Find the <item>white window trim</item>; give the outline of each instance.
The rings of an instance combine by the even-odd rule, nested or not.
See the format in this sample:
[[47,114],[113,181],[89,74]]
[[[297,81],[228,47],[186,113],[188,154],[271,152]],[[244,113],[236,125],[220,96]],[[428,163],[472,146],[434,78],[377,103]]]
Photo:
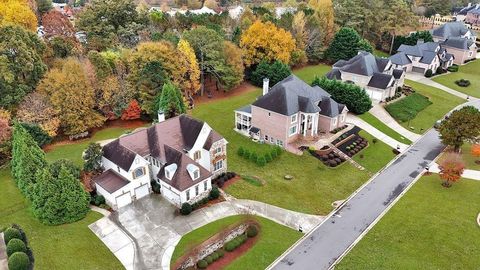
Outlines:
[[298,116],[299,115],[295,114],[291,116],[291,122],[292,124],[297,122],[298,120]]
[[[220,160],[214,163],[214,171],[218,171],[224,168],[223,164],[223,160]],[[217,164],[221,164],[220,165],[217,169]]]
[[[296,135],[298,132],[298,130],[297,125],[294,125],[290,127],[288,133],[289,131],[289,137]],[[292,129],[295,129],[294,133],[293,131],[292,133]]]

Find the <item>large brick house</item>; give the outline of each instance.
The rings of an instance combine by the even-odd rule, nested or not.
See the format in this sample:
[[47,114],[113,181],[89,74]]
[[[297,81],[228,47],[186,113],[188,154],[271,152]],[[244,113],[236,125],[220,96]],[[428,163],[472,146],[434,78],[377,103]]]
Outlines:
[[119,138],[103,146],[102,164],[105,171],[94,179],[97,192],[105,197],[107,202],[112,208],[117,209],[147,195],[151,192],[151,180],[156,181],[161,187],[161,194],[173,204],[179,207],[186,202],[192,203],[206,196],[212,187],[211,179],[221,173],[226,172],[227,166],[227,141],[215,131],[206,123],[184,115],[165,120],[163,114],[159,114],[160,122],[150,127]]
[[266,143],[277,145],[281,147],[285,147],[289,144],[301,139],[314,139],[321,134],[327,133],[338,127],[345,125],[347,110],[346,106],[333,100],[327,92],[321,88],[317,86],[312,87],[294,75],[291,75],[270,88],[268,80],[264,80],[263,95],[252,104],[235,111],[235,130],[245,135]]
[[434,74],[439,66],[446,69],[454,64],[454,55],[448,53],[445,48],[441,48],[440,43],[436,42],[428,42],[424,43],[421,39],[415,46],[406,45],[402,44],[398,49],[397,53],[389,58],[392,63],[394,68],[398,69],[402,69],[406,72],[414,72],[424,74],[430,69]]
[[454,64],[463,64],[468,61],[476,58],[477,51],[477,47],[475,43],[477,38],[477,34],[472,30],[467,27],[463,22],[450,22],[432,30],[431,31],[434,41],[440,43],[441,48],[446,49],[448,53],[454,55]]
[[375,56],[368,52],[360,51],[356,56],[348,60],[340,60],[335,63],[331,71],[326,75],[328,79],[333,79],[355,84],[364,89],[372,101],[377,103],[384,101],[388,98],[394,96],[398,87],[402,87],[404,82],[405,72],[401,69],[395,69],[391,61],[387,58],[380,58]]

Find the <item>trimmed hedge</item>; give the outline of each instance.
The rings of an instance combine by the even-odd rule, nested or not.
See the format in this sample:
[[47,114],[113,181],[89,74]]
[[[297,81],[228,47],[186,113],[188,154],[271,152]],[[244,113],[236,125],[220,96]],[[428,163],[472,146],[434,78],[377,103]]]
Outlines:
[[224,249],[229,252],[231,252],[233,251],[241,245],[247,240],[247,236],[246,234],[242,234],[231,240],[225,244]]
[[429,78],[433,76],[433,71],[430,69],[428,69],[425,74],[425,77]]
[[27,251],[26,245],[25,244],[22,240],[14,238],[15,239],[10,240],[7,245],[6,248],[7,256],[10,257],[13,253],[17,252],[21,252],[26,253]]
[[27,254],[23,252],[14,252],[8,259],[8,266],[9,270],[25,270],[29,269],[30,265],[30,260]]
[[8,244],[10,240],[15,239],[19,239],[23,241],[24,240],[21,233],[18,229],[10,227],[11,228],[7,228],[4,233],[4,238],[5,244]]
[[279,156],[280,156],[282,152],[281,148],[277,146],[273,147],[272,148],[269,152],[262,154],[258,154],[255,150],[251,150],[243,148],[241,145],[237,151],[237,154],[247,160],[249,160],[256,163],[258,166],[262,167],[264,166],[275,159]]
[[209,195],[209,199],[212,200],[218,199],[220,196],[220,192],[218,188],[219,187],[213,187],[210,191]]
[[236,173],[234,172],[226,172],[228,173],[223,173],[218,176],[214,179],[212,180],[212,184],[214,184],[221,188],[225,183],[236,176]]
[[209,266],[208,265],[207,261],[206,261],[202,259],[203,260],[199,260],[197,263],[197,267],[200,269],[205,269]]
[[447,70],[450,72],[458,72],[459,68],[459,66],[457,65],[454,65],[450,66]]

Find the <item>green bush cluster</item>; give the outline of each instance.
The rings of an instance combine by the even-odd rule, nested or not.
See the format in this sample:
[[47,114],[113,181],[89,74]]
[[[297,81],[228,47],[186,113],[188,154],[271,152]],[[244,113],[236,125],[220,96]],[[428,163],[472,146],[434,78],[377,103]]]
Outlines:
[[23,230],[17,225],[15,224],[10,227],[6,228],[4,232],[4,238],[6,245],[6,251],[8,258],[8,268],[11,270],[26,270],[32,268],[32,264],[34,260],[31,250],[28,246],[27,238]]
[[191,204],[186,202],[187,203],[183,203],[181,207],[180,212],[183,215],[188,215],[193,211],[192,206]]
[[369,111],[372,107],[372,102],[367,94],[364,89],[354,84],[346,83],[341,81],[335,80],[330,80],[325,77],[320,78],[316,77],[312,83],[312,86],[318,86],[327,91],[336,102],[347,105],[348,110],[356,114],[362,114]]
[[418,113],[423,110],[427,107],[433,103],[426,97],[418,93],[414,93],[398,101],[385,106],[385,108],[393,117],[401,122],[406,122],[410,120],[415,118]]
[[100,206],[106,203],[104,196],[98,194],[94,194],[96,195],[91,196],[90,202],[91,204],[96,206]]
[[464,79],[460,79],[460,80],[455,81],[455,85],[456,84],[461,87],[467,87],[471,85],[469,84],[471,84],[469,80]]
[[26,253],[27,249],[25,244],[22,240],[14,238],[9,241],[6,247],[7,255],[9,258],[13,253],[17,252],[21,252]]
[[237,152],[237,154],[247,160],[254,162],[259,166],[264,166],[268,163],[272,161],[282,154],[282,150],[279,146],[272,147],[272,148],[269,152],[262,154],[257,154],[257,152],[253,150],[246,149],[241,146],[240,146]]
[[30,265],[30,260],[27,254],[23,252],[14,252],[8,259],[8,268],[11,270],[25,270],[29,269]]
[[198,261],[197,263],[197,267],[201,269],[205,269],[206,268],[211,264],[224,256],[224,254],[223,250],[218,250],[203,258],[203,259]]
[[213,186],[209,193],[208,197],[203,198],[192,204],[191,204],[187,202],[182,204],[181,208],[180,209],[180,213],[183,215],[188,215],[193,211],[208,203],[208,201],[218,199],[220,196],[220,192],[218,188],[219,187]]
[[261,87],[263,84],[263,79],[265,78],[269,79],[269,86],[273,86],[287,77],[292,73],[289,66],[285,64],[280,61],[276,61],[272,63],[267,63],[269,62],[261,61],[251,75],[251,80],[254,85]]
[[254,225],[249,225],[246,231],[246,233],[247,237],[251,238],[256,236],[258,234],[258,230],[256,226]]
[[160,194],[160,191],[161,187],[159,183],[158,183],[154,180],[151,181],[152,191],[156,194]]
[[225,244],[224,249],[229,252],[231,252],[233,251],[240,246],[247,240],[247,236],[246,234],[242,234],[231,240]]
[[447,70],[450,72],[458,72],[459,68],[459,66],[457,65],[454,65],[450,66]]
[[4,233],[4,238],[5,244],[7,244],[13,239],[19,239],[23,241],[23,238],[19,230],[15,228],[11,227],[10,227],[6,229]]
[[203,260],[199,260],[197,263],[197,267],[200,269],[205,269],[209,266],[208,265],[207,261],[202,259]]
[[425,73],[425,77],[429,78],[433,76],[433,71],[430,69],[428,69]]

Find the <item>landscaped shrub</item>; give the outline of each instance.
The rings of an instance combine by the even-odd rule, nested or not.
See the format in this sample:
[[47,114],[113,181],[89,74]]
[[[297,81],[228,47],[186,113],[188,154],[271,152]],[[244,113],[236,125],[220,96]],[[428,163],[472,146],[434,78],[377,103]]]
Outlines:
[[454,65],[450,66],[447,70],[450,72],[458,72],[459,68],[459,66],[457,65]]
[[256,236],[258,234],[258,230],[256,226],[252,225],[248,226],[246,233],[247,237],[251,238]]
[[18,229],[10,227],[11,228],[7,228],[4,233],[4,238],[5,244],[8,244],[10,240],[15,239],[19,239],[23,241],[24,240],[22,236],[20,231]]
[[219,256],[217,252],[213,252],[211,255],[214,261],[215,261],[219,259]]
[[469,84],[471,84],[469,80],[461,79],[456,81],[455,80],[455,84],[456,84],[461,87],[467,87],[471,85]]
[[256,163],[257,165],[262,167],[266,165],[266,161],[265,157],[261,156],[259,158],[258,156]]
[[22,252],[14,252],[8,259],[8,268],[11,270],[25,270],[29,269],[30,265],[30,261],[28,256],[26,253]]
[[199,260],[197,263],[197,267],[200,269],[205,269],[209,266],[208,265],[207,261],[206,261],[202,259],[203,260]]
[[160,194],[161,187],[159,183],[158,183],[154,180],[151,181],[152,191],[156,194]]
[[428,69],[425,73],[425,77],[429,78],[433,76],[433,71],[430,69]]
[[98,195],[95,195],[94,200],[94,205],[99,206],[106,203],[104,196],[100,195],[96,194]]
[[230,241],[226,243],[224,247],[224,249],[228,252],[232,252],[236,247],[236,243],[231,241]]
[[330,94],[331,94],[333,99],[339,103],[345,104],[347,106],[348,110],[356,114],[362,114],[368,111],[372,108],[372,102],[365,90],[358,86],[354,84],[345,83],[341,81],[335,80],[330,80],[325,77],[320,78],[316,77],[312,83],[312,86],[318,86],[322,88]]
[[220,249],[215,252],[218,254],[219,258],[222,258],[224,255],[224,251],[221,249]]
[[237,152],[239,156],[243,156],[245,152],[245,149],[241,146],[240,146]]
[[251,155],[250,151],[247,149],[245,149],[243,156],[244,158],[248,160],[249,158],[250,160],[250,155]]
[[218,188],[217,187],[213,187],[210,192],[209,195],[209,199],[212,200],[218,199],[220,195],[220,192]]
[[258,156],[256,152],[252,152],[250,156],[250,160],[254,162],[257,162]]
[[439,66],[436,70],[436,74],[438,75],[439,74],[443,74],[444,73],[444,69],[443,68]]
[[181,207],[180,212],[183,215],[189,215],[192,211],[192,205],[189,203],[183,203]]
[[271,153],[266,153],[265,155],[265,159],[267,163],[271,162],[273,160],[272,157]]
[[14,238],[8,242],[7,247],[6,245],[7,256],[11,256],[13,253],[18,252],[22,252],[26,253],[27,249],[25,244],[22,240]]
[[205,258],[204,258],[208,265],[209,264],[210,264],[214,262],[214,260],[212,256],[210,255],[209,255]]

